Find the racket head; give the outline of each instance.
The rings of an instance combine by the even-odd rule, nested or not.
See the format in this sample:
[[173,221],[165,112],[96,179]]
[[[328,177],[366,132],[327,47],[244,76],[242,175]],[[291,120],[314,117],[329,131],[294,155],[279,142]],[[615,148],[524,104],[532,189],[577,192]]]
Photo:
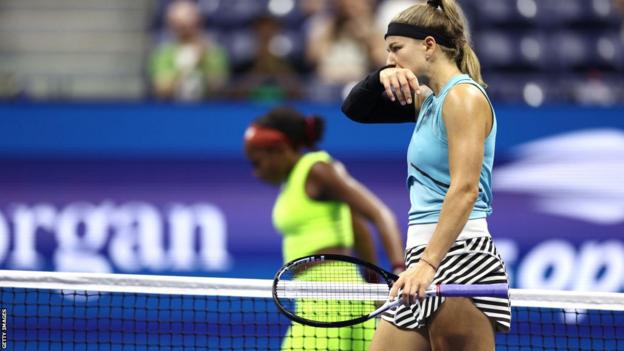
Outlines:
[[279,310],[292,320],[301,324],[318,327],[340,327],[358,324],[370,318],[369,314],[376,310],[380,304],[386,301],[390,287],[398,277],[392,273],[388,272],[377,266],[354,257],[330,254],[319,254],[299,258],[287,263],[279,269],[274,278],[272,292],[274,301]]

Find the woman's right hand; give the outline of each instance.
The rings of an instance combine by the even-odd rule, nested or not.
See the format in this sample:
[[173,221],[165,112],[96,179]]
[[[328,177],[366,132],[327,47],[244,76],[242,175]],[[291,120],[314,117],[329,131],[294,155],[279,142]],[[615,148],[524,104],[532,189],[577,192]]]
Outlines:
[[397,67],[389,67],[380,71],[379,78],[385,89],[387,95],[391,101],[396,101],[398,100],[401,105],[412,104],[416,94],[418,96],[421,92],[420,86],[417,78],[411,70]]

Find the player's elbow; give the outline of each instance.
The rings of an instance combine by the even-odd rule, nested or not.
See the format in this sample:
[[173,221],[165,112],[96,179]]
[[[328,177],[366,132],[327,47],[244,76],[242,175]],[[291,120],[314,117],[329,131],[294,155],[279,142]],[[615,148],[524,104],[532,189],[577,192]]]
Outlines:
[[357,122],[362,122],[362,115],[359,113],[362,111],[358,111],[357,106],[352,100],[352,99],[347,98],[342,104],[341,106],[341,110],[345,116],[346,116],[350,119]]
[[464,196],[470,203],[474,203],[477,199],[479,194],[479,190],[478,185],[476,185],[470,184],[463,187],[462,186],[461,192]]
[[380,206],[379,210],[377,213],[377,217],[379,217],[375,220],[380,224],[384,223],[388,226],[393,227],[397,227],[398,223],[397,219],[393,212],[386,206],[384,205],[385,206]]
[[479,195],[479,189],[478,184],[462,183],[464,184],[458,184],[454,188],[454,193],[463,201],[471,205],[476,201]]
[[371,106],[369,101],[366,101],[366,97],[358,93],[358,88],[355,86],[343,102],[341,106],[341,110],[347,117],[353,121],[360,123],[370,123],[371,114],[370,110]]

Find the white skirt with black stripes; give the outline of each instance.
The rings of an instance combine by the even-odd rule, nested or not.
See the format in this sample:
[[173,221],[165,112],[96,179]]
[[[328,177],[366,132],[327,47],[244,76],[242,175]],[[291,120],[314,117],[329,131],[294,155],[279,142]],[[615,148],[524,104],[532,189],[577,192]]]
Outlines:
[[[433,280],[433,284],[486,284],[509,283],[504,264],[490,237],[478,237],[465,240],[456,241],[440,264]],[[428,319],[440,306],[446,299],[442,297],[429,297],[419,303],[408,306],[401,306],[382,315],[383,319],[392,323],[401,329],[418,329],[426,325]],[[508,298],[477,297],[472,299],[476,307],[495,322],[497,331],[506,332],[510,329],[511,315],[510,302]],[[409,249],[406,254],[406,264],[408,268],[419,260],[427,245],[420,245]]]

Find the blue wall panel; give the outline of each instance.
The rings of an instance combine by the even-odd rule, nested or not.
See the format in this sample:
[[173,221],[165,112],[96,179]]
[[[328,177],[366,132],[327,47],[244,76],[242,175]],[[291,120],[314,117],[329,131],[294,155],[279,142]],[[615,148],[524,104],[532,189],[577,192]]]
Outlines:
[[[147,157],[151,158],[170,157],[241,157],[241,141],[244,130],[250,121],[267,111],[270,106],[238,103],[216,103],[201,105],[127,104],[91,104],[75,105],[53,104],[26,105],[18,104],[0,105],[0,157],[39,157],[43,156],[66,157]],[[565,106],[534,109],[525,107],[499,106],[497,110],[499,126],[498,151],[506,150],[516,145],[536,138],[579,129],[612,127],[624,129],[624,108],[584,108]],[[349,120],[338,110],[340,106],[297,104],[303,112],[324,115],[328,123],[327,133],[323,146],[343,157],[362,157],[370,155],[402,157],[411,132],[411,124],[385,125],[360,125]]]

